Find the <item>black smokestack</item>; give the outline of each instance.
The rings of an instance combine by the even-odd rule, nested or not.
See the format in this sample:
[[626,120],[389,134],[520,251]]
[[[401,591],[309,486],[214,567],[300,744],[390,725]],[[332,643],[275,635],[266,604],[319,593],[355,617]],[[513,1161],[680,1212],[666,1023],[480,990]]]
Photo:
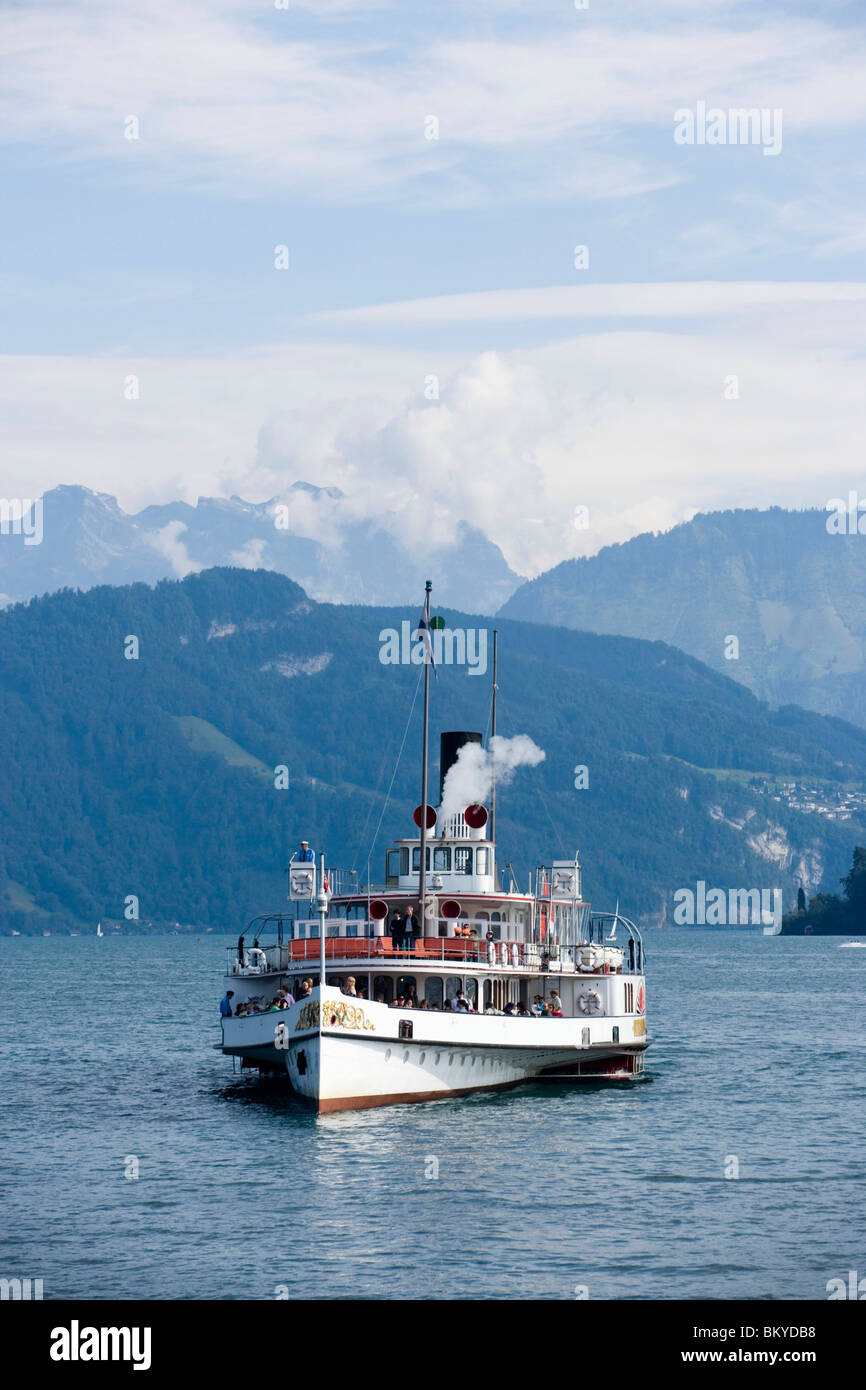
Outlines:
[[482,734],[478,732],[466,731],[451,731],[440,733],[440,784],[439,805],[443,801],[445,779],[449,770],[456,761],[460,749],[467,743],[482,744]]

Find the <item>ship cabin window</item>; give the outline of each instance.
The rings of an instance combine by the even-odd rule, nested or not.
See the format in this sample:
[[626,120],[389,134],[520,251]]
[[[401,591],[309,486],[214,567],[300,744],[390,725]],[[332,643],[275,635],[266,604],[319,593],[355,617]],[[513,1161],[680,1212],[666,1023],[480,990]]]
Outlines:
[[303,923],[297,923],[297,940],[303,940],[306,935],[306,925]]
[[477,850],[476,859],[476,873],[480,875],[485,875],[489,874],[489,849],[486,847],[482,847]]
[[400,849],[400,874],[405,877],[409,872],[409,848],[405,846]]
[[443,980],[439,977],[427,977],[425,984],[425,998],[431,1007],[437,1009],[441,1008],[443,1000]]
[[434,872],[451,872],[451,847],[438,847],[434,849],[433,862],[433,866]]
[[415,977],[409,976],[401,976],[397,978],[395,990],[395,997],[405,996],[410,986],[415,987],[417,996],[417,982]]
[[358,926],[357,922],[347,922],[346,931],[346,936],[349,938],[357,938],[358,934]]
[[390,976],[374,977],[372,995],[373,1001],[380,1000],[387,1004],[391,1003],[393,997],[392,980]]
[[309,935],[310,939],[318,939],[320,934],[319,925],[318,923],[311,923],[309,927]]
[[[335,922],[328,922],[326,925],[326,937],[337,937],[340,933],[339,923]],[[318,928],[316,933],[318,936]]]
[[[399,849],[391,849],[386,852],[386,886],[397,886],[397,881],[401,866],[401,858],[404,851]],[[406,850],[406,870],[408,873],[408,850]]]
[[464,987],[465,994],[467,999],[473,1008],[477,1009],[478,1003],[478,983],[476,979],[472,978],[465,978]]
[[463,988],[463,982],[461,978],[457,977],[447,977],[445,987],[445,996],[446,1004],[450,1007],[451,1001],[456,995],[459,990]]
[[[417,873],[420,869],[420,847],[415,847],[412,852],[412,871]],[[425,856],[426,870],[430,871],[430,850],[428,846]]]
[[473,852],[471,848],[467,847],[457,847],[454,851],[454,870],[455,874],[471,875],[473,871]]
[[504,1011],[505,1006],[509,1001],[509,982],[499,979],[489,980],[484,981],[484,1003],[485,1009],[490,1008]]

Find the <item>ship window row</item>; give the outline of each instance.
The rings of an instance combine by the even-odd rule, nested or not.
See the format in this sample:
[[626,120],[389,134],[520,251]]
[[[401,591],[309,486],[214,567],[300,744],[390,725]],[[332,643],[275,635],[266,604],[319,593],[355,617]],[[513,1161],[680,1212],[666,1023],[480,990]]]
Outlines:
[[[490,874],[490,847],[483,846],[476,848],[471,846],[441,847],[432,847],[427,847],[425,859],[427,872],[452,873],[463,876]],[[410,872],[410,855],[408,846],[387,851],[387,876],[390,881],[399,876],[406,877]],[[412,849],[411,872],[420,872],[420,846]]]
[[[420,979],[411,975],[389,976],[372,976],[356,973],[352,976],[357,991],[365,997],[388,1004],[400,996],[407,996],[410,991],[417,997],[419,1003],[425,1000],[430,1009],[450,1008],[452,1000],[461,989],[473,1007],[477,1007],[478,991],[478,980],[472,977],[427,977]],[[328,973],[327,984],[342,989],[350,976]],[[297,978],[298,987],[302,977]]]
[[[413,975],[387,976],[370,976],[366,974],[356,974],[352,977],[356,989],[362,997],[389,1004],[395,999],[412,993],[419,1003],[426,1002],[428,1008],[437,1010],[450,1008],[453,999],[461,989],[473,1008],[478,1009],[479,987],[475,977],[445,977],[429,976],[419,979]],[[513,979],[492,978],[483,982],[483,1009],[504,1010],[507,1004],[518,1004],[522,1001],[520,981]],[[328,973],[327,983],[342,990],[350,976]]]

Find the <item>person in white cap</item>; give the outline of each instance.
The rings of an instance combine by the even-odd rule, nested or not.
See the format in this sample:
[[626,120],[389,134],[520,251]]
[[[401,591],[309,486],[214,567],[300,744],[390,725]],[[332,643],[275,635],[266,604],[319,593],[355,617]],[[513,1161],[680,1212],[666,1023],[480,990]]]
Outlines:
[[315,855],[313,851],[306,840],[302,840],[301,844],[301,848],[297,858],[299,862],[315,862]]

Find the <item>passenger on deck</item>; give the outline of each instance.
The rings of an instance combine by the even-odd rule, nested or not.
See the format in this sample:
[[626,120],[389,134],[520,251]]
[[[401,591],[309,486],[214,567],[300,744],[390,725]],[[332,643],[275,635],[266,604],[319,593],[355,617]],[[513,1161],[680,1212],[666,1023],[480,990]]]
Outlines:
[[411,1001],[412,1005],[417,1006],[417,990],[415,984],[409,984],[404,992],[407,1003]]
[[403,916],[399,909],[395,909],[390,922],[390,930],[392,945],[392,950],[397,951],[403,949],[403,944],[405,932]]
[[562,1002],[559,993],[555,990],[551,990],[549,998],[550,1012],[553,1017],[563,1017],[563,1013]]
[[285,985],[278,990],[278,997],[281,1002],[281,1007],[286,1009],[292,1006],[295,1001],[293,996]]
[[355,977],[348,977],[345,986],[342,991],[343,994],[353,997],[357,997]]
[[522,1002],[517,1008],[517,1015],[520,1017],[533,1017],[530,1011]]
[[232,1017],[232,1006],[231,1001],[234,996],[234,992],[229,990],[220,1002],[220,1015],[223,1017]]
[[413,951],[416,940],[421,936],[421,926],[420,919],[415,915],[413,907],[411,903],[409,903],[405,920],[404,925],[405,947],[407,951]]
[[469,1012],[469,1004],[461,988],[453,997],[451,1001],[451,1007],[452,1011],[464,1011]]
[[282,1007],[283,1008],[279,994],[273,998],[266,1011],[267,1012],[281,1011]]
[[301,999],[308,997],[312,991],[312,978],[308,978],[303,980],[300,986],[298,998]]
[[535,994],[531,1009],[532,1016],[539,1017],[542,1015],[543,1007],[543,1000],[541,995]]
[[505,1016],[515,1016],[517,1012],[517,1006],[514,1002],[510,1001],[505,1005],[504,1012]]
[[397,1008],[402,1008],[404,1005],[404,995],[398,995],[391,1003],[388,1007]]
[[302,840],[300,850],[297,856],[297,862],[315,862],[315,854],[306,840]]

